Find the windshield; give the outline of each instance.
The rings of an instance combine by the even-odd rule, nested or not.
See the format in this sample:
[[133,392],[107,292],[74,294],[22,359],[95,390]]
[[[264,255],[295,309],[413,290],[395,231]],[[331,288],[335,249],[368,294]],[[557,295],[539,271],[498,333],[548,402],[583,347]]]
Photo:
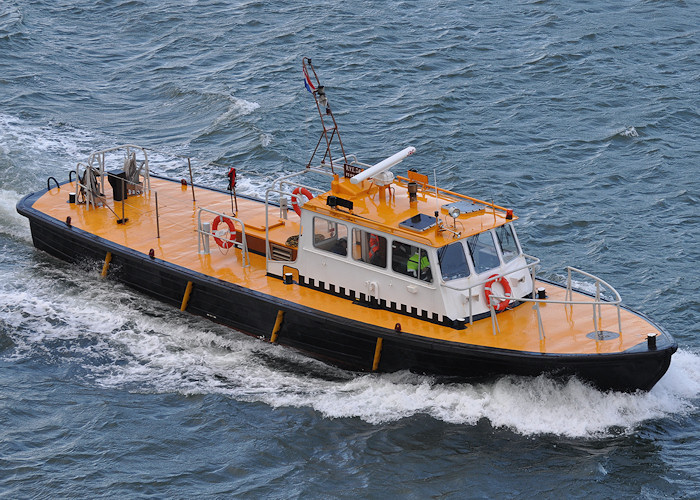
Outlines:
[[493,238],[490,232],[483,232],[467,238],[468,247],[474,264],[475,272],[479,274],[499,266],[500,264]]
[[443,280],[447,281],[461,278],[468,277],[470,273],[465,255],[463,246],[461,242],[456,242],[438,249],[438,257]]
[[495,232],[502,251],[503,258],[506,263],[517,257],[520,253],[514,233],[511,225],[507,224],[496,229]]

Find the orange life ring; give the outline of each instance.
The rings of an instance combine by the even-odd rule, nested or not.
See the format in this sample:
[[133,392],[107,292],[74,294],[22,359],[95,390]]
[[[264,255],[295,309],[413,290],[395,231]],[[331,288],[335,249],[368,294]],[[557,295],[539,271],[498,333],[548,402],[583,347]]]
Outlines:
[[293,191],[292,202],[292,206],[297,215],[301,217],[301,210],[298,201],[299,197],[300,199],[300,194],[304,196],[309,200],[310,200],[314,197],[309,190],[303,187],[296,187]]
[[[489,277],[489,281],[484,285],[484,293],[487,306],[491,304],[490,300],[492,293],[491,287],[496,283],[500,284],[504,290],[504,297],[512,297],[512,289],[507,279],[503,276],[497,277],[498,275],[495,274]],[[499,312],[505,310],[508,305],[510,304],[511,298],[506,298],[494,306],[494,309]]]
[[[233,242],[236,238],[236,233],[234,224],[232,220],[227,217],[221,216],[217,216],[214,220],[212,226],[212,232],[215,234],[214,239],[217,244],[222,248],[227,249],[233,247]],[[218,235],[216,234],[218,227],[221,222],[224,222],[228,227],[229,236],[226,238],[224,234],[219,233]],[[225,239],[220,238],[219,236],[225,237]]]

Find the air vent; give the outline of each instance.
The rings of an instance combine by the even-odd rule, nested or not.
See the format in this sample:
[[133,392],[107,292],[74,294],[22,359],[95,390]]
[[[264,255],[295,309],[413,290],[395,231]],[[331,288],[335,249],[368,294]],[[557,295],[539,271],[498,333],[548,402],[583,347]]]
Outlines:
[[273,244],[271,244],[271,256],[272,260],[285,261],[291,261],[292,257],[292,249]]

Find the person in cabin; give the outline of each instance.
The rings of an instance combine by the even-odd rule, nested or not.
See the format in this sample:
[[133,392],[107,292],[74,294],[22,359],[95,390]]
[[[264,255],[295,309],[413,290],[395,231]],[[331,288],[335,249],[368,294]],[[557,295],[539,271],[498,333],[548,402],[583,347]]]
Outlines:
[[347,238],[343,237],[338,239],[335,243],[329,250],[334,253],[339,255],[346,256],[347,254]]
[[368,262],[373,265],[383,267],[386,265],[386,261],[384,253],[382,251],[380,243],[380,239],[378,235],[370,233],[369,235],[368,244],[369,251],[368,252]]
[[411,256],[407,262],[407,270],[409,274],[425,281],[431,281],[430,270],[430,263],[427,255],[423,252],[416,252]]

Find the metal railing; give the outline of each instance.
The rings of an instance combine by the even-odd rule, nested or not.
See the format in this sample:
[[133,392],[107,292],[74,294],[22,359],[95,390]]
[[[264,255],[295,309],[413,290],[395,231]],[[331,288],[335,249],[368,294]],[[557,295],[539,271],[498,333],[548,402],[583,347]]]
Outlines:
[[[565,300],[543,299],[535,298],[537,292],[535,288],[536,278],[536,267],[541,262],[538,258],[525,254],[521,255],[527,260],[524,265],[490,277],[477,283],[468,286],[458,287],[443,281],[441,285],[447,288],[466,293],[467,301],[469,305],[469,323],[473,324],[474,313],[473,315],[472,297],[481,293],[473,294],[474,289],[480,289],[489,281],[506,277],[528,268],[532,283],[532,297],[517,298],[510,296],[502,295],[492,292],[488,306],[492,321],[492,328],[494,336],[500,331],[495,308],[497,304],[504,300],[516,300],[522,302],[532,302],[537,313],[539,335],[541,340],[545,338],[545,334],[540,311],[540,304],[562,304],[569,307],[578,306],[587,306],[592,307],[592,315],[595,333],[599,331],[599,318],[602,318],[602,306],[615,306],[617,310],[618,324],[618,333],[622,336],[621,319],[621,298],[618,292],[609,284],[603,280],[591,274],[570,266],[566,267],[567,273]],[[573,283],[572,276],[574,272],[595,281],[595,293],[593,301],[579,301],[573,300]],[[605,300],[602,296],[602,289],[606,289],[614,296],[614,300]]]
[[[603,280],[591,274],[567,265],[567,282],[565,300],[543,299],[535,298],[536,291],[533,278],[533,291],[532,298],[526,297],[514,299],[523,302],[532,302],[537,314],[539,339],[544,341],[545,335],[539,304],[562,304],[571,308],[575,306],[585,306],[592,307],[593,331],[599,333],[599,319],[602,320],[602,306],[613,306],[617,309],[618,332],[622,337],[621,314],[621,298],[618,292],[609,284]],[[595,293],[593,301],[581,301],[573,300],[572,273],[577,273],[595,281]],[[493,335],[499,332],[497,317],[494,306],[504,300],[514,300],[513,297],[492,293],[488,304],[492,322]],[[601,286],[614,295],[614,300],[604,300],[601,294]]]
[[476,288],[481,289],[485,284],[493,279],[497,279],[503,277],[514,274],[525,269],[529,269],[529,270],[534,288],[536,267],[540,262],[538,258],[524,254],[520,255],[526,259],[526,264],[497,275],[493,275],[477,283],[466,286],[455,286],[443,280],[440,285],[446,288],[461,292],[466,292],[466,295],[469,306],[468,317],[469,315],[469,323],[473,324],[473,316],[472,296],[479,296],[479,293],[473,294],[472,291]]
[[142,165],[139,169],[139,176],[143,177],[146,184],[146,189],[150,191],[150,176],[148,155],[145,148],[137,145],[129,144],[125,144],[92,153],[89,157],[87,162],[89,166],[94,167],[94,162],[97,161],[99,171],[101,176],[104,176],[106,154],[112,152],[122,150],[126,150],[126,156],[129,156],[132,152],[132,150],[139,150],[143,155]]
[[[198,248],[198,253],[208,253],[209,244],[207,239],[211,236],[231,244],[231,246],[241,250],[243,258],[243,267],[250,267],[250,260],[246,236],[245,225],[243,221],[232,215],[219,212],[201,207],[199,206],[197,216]],[[222,218],[222,221],[227,219],[233,222],[235,227],[236,222],[241,228],[241,241],[239,242],[235,239],[227,238],[221,233],[218,234],[206,229],[203,225],[208,223],[203,224],[201,220],[202,211]],[[203,239],[207,238],[206,243]]]
[[[280,213],[280,218],[286,218],[287,202],[287,198],[298,202],[300,195],[292,192],[289,188],[285,189],[285,186],[294,186],[294,188],[304,188],[315,194],[319,194],[325,192],[324,190],[307,185],[292,182],[292,179],[311,173],[315,173],[333,177],[332,173],[323,169],[310,167],[300,171],[280,177],[273,182],[272,187],[266,190],[265,201],[265,236],[266,258],[266,272],[273,272],[270,266],[273,261],[271,251],[270,238],[269,229],[270,231],[269,210],[271,201],[270,197],[274,194],[279,195],[280,203],[280,210],[285,212],[284,214]],[[299,236],[301,235],[301,226]]]

